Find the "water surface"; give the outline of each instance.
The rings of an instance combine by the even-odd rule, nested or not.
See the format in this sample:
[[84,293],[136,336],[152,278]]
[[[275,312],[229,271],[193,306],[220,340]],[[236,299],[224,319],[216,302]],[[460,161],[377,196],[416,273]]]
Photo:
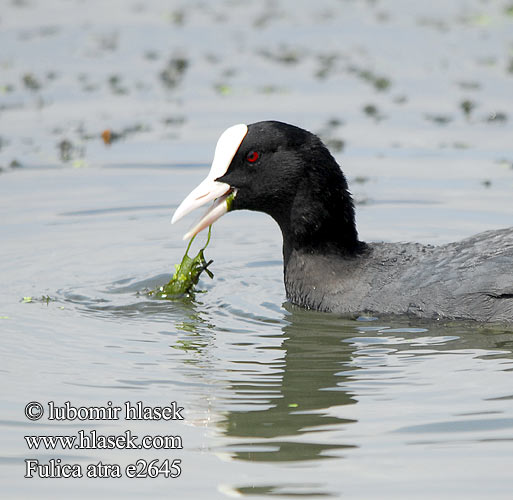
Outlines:
[[[404,319],[346,318],[298,309],[286,302],[282,279],[281,236],[274,222],[260,213],[231,213],[216,223],[206,257],[213,260],[214,281],[204,277],[194,298],[176,302],[153,300],[137,292],[165,283],[185,250],[181,237],[192,219],[171,227],[170,215],[183,198],[206,174],[217,136],[230,124],[273,118],[297,124],[321,134],[343,167],[356,199],[360,236],[365,240],[448,242],[485,230],[513,225],[512,73],[513,23],[508,2],[435,2],[414,6],[409,2],[234,2],[65,2],[3,2],[0,36],[0,235],[0,329],[2,333],[1,475],[3,492],[10,498],[141,498],[313,497],[354,498],[509,498],[512,489],[513,421],[513,330],[509,326],[421,322]],[[26,457],[86,465],[100,462],[125,466],[139,459],[181,459],[182,475],[175,479],[24,479]],[[29,401],[83,406],[122,405],[127,401],[161,407],[175,401],[184,408],[184,421],[27,421],[23,412]],[[180,435],[184,442],[181,450],[28,450],[23,435],[73,435],[82,429],[103,434]],[[109,147],[100,136],[106,128],[120,135]]]

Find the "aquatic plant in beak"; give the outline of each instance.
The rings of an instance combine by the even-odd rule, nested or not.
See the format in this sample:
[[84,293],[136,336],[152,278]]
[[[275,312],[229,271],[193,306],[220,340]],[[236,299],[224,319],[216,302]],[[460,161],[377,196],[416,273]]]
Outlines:
[[[215,150],[214,159],[207,177],[186,197],[177,209],[172,219],[172,223],[174,223],[195,209],[213,200],[213,203],[197,224],[184,235],[184,240],[190,239],[184,256],[180,264],[175,266],[175,272],[169,283],[148,293],[163,299],[173,299],[191,293],[197,284],[202,273],[206,272],[211,279],[215,275],[207,268],[213,261],[205,261],[204,252],[210,241],[212,224],[231,209],[237,192],[232,186],[216,180],[225,174],[237,150],[248,131],[248,127],[242,123],[231,127],[224,132],[219,139]],[[209,230],[207,242],[192,259],[188,254],[195,236],[208,226]]]
[[210,241],[211,235],[211,226],[209,226],[208,236],[205,245],[200,249],[195,257],[190,257],[189,252],[195,236],[190,239],[188,246],[180,264],[175,264],[175,272],[170,280],[167,284],[147,293],[151,296],[155,295],[158,298],[171,300],[182,297],[193,292],[195,287],[198,283],[200,276],[204,272],[212,279],[215,275],[207,268],[212,264],[213,260],[207,262],[204,255],[204,252]]

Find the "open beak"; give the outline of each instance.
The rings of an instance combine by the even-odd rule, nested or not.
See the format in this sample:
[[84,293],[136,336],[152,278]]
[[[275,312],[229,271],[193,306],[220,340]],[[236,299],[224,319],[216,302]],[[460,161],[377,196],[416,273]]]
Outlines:
[[242,123],[229,128],[222,134],[217,143],[213,161],[208,175],[183,201],[176,210],[171,221],[174,223],[192,211],[215,199],[213,204],[194,227],[189,230],[184,236],[184,240],[191,238],[205,228],[212,224],[223,215],[231,209],[231,202],[236,193],[230,185],[215,180],[226,173],[239,147],[247,133],[248,127]]

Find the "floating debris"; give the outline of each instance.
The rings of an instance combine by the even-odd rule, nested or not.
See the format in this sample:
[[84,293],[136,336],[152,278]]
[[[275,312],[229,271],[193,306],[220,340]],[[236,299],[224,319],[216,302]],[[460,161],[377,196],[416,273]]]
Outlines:
[[474,102],[470,100],[465,100],[460,103],[460,107],[462,110],[466,118],[469,119],[471,114],[472,113],[476,106],[475,102]]
[[[136,124],[125,128],[118,132],[110,129],[105,129],[100,135],[105,145],[110,145],[114,142],[125,138],[129,135],[145,131],[149,131],[151,127],[141,124]],[[83,136],[89,140],[90,136]],[[94,136],[96,138],[98,137]]]
[[119,95],[123,95],[128,93],[128,89],[127,88],[122,86],[121,83],[121,77],[118,75],[111,75],[108,79],[108,83],[110,87],[112,93]]
[[187,69],[189,65],[189,61],[182,57],[174,57],[169,60],[167,65],[164,70],[160,74],[160,78],[165,87],[170,89],[174,89],[182,80]]
[[101,136],[103,140],[106,145],[110,145],[113,141],[117,140],[120,138],[120,134],[114,132],[109,129],[105,129],[101,134]]
[[438,125],[446,125],[452,121],[453,119],[450,115],[436,114],[426,114],[425,117],[428,121],[432,121]]
[[345,141],[333,134],[336,134],[336,130],[344,124],[344,122],[337,118],[330,118],[327,122],[321,131],[319,131],[317,135],[321,137],[327,148],[335,152],[342,152],[345,147]]
[[324,79],[331,75],[335,71],[336,63],[338,59],[338,54],[321,54],[318,56],[319,68],[315,73],[315,76],[320,79]]
[[502,112],[493,112],[488,115],[488,116],[486,120],[487,122],[494,123],[503,123],[507,121],[508,117],[506,113]]
[[356,74],[359,78],[370,84],[374,86],[375,90],[382,91],[388,90],[391,85],[390,79],[384,76],[380,76],[374,73],[373,71],[365,69],[361,69],[355,66],[349,66],[347,69],[348,72]]
[[329,138],[324,141],[327,148],[332,151],[337,152],[341,152],[344,150],[345,146],[345,141],[341,139],[335,138]]
[[294,65],[300,63],[300,54],[298,50],[289,48],[285,46],[281,46],[281,47],[274,51],[266,50],[262,50],[258,53],[263,57],[277,63],[289,65]]
[[185,123],[186,119],[184,116],[179,116],[175,117],[168,117],[163,120],[163,123],[167,126],[177,126],[181,125]]
[[214,86],[214,90],[219,94],[225,96],[227,96],[233,93],[233,89],[230,85],[226,84],[215,84]]
[[48,305],[51,302],[56,300],[52,298],[48,295],[44,295],[39,298],[37,298],[30,296],[24,296],[21,300],[22,303],[32,303],[36,302],[45,303]]
[[26,88],[27,88],[32,91],[37,91],[41,89],[42,85],[36,77],[31,73],[27,73],[22,77],[22,81]]
[[368,116],[373,118],[377,121],[379,121],[385,118],[380,112],[377,106],[373,104],[368,104],[363,107],[363,112]]
[[326,125],[330,128],[337,128],[344,125],[344,121],[340,119],[336,118],[332,118],[330,119],[329,119]]
[[62,162],[67,162],[71,161],[73,155],[74,147],[71,141],[67,139],[63,139],[63,140],[59,142],[57,146],[58,146],[60,158]]
[[[85,155],[85,148],[82,146],[78,146],[74,144],[68,139],[64,139],[57,143],[57,147],[59,152],[59,157],[62,162],[67,163],[73,161],[75,167],[77,161],[81,161]],[[80,166],[84,166],[82,163]]]

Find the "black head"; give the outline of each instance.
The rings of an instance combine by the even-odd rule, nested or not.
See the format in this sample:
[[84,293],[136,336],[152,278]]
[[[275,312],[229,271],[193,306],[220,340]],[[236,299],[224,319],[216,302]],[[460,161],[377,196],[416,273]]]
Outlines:
[[284,242],[284,256],[287,261],[291,249],[300,249],[305,251],[338,252],[355,253],[360,247],[355,226],[353,202],[344,176],[339,166],[319,138],[310,132],[288,124],[274,121],[265,121],[249,125],[247,134],[242,141],[225,174],[215,180],[229,185],[237,191],[231,210],[247,209],[267,213],[276,220],[282,230]]

